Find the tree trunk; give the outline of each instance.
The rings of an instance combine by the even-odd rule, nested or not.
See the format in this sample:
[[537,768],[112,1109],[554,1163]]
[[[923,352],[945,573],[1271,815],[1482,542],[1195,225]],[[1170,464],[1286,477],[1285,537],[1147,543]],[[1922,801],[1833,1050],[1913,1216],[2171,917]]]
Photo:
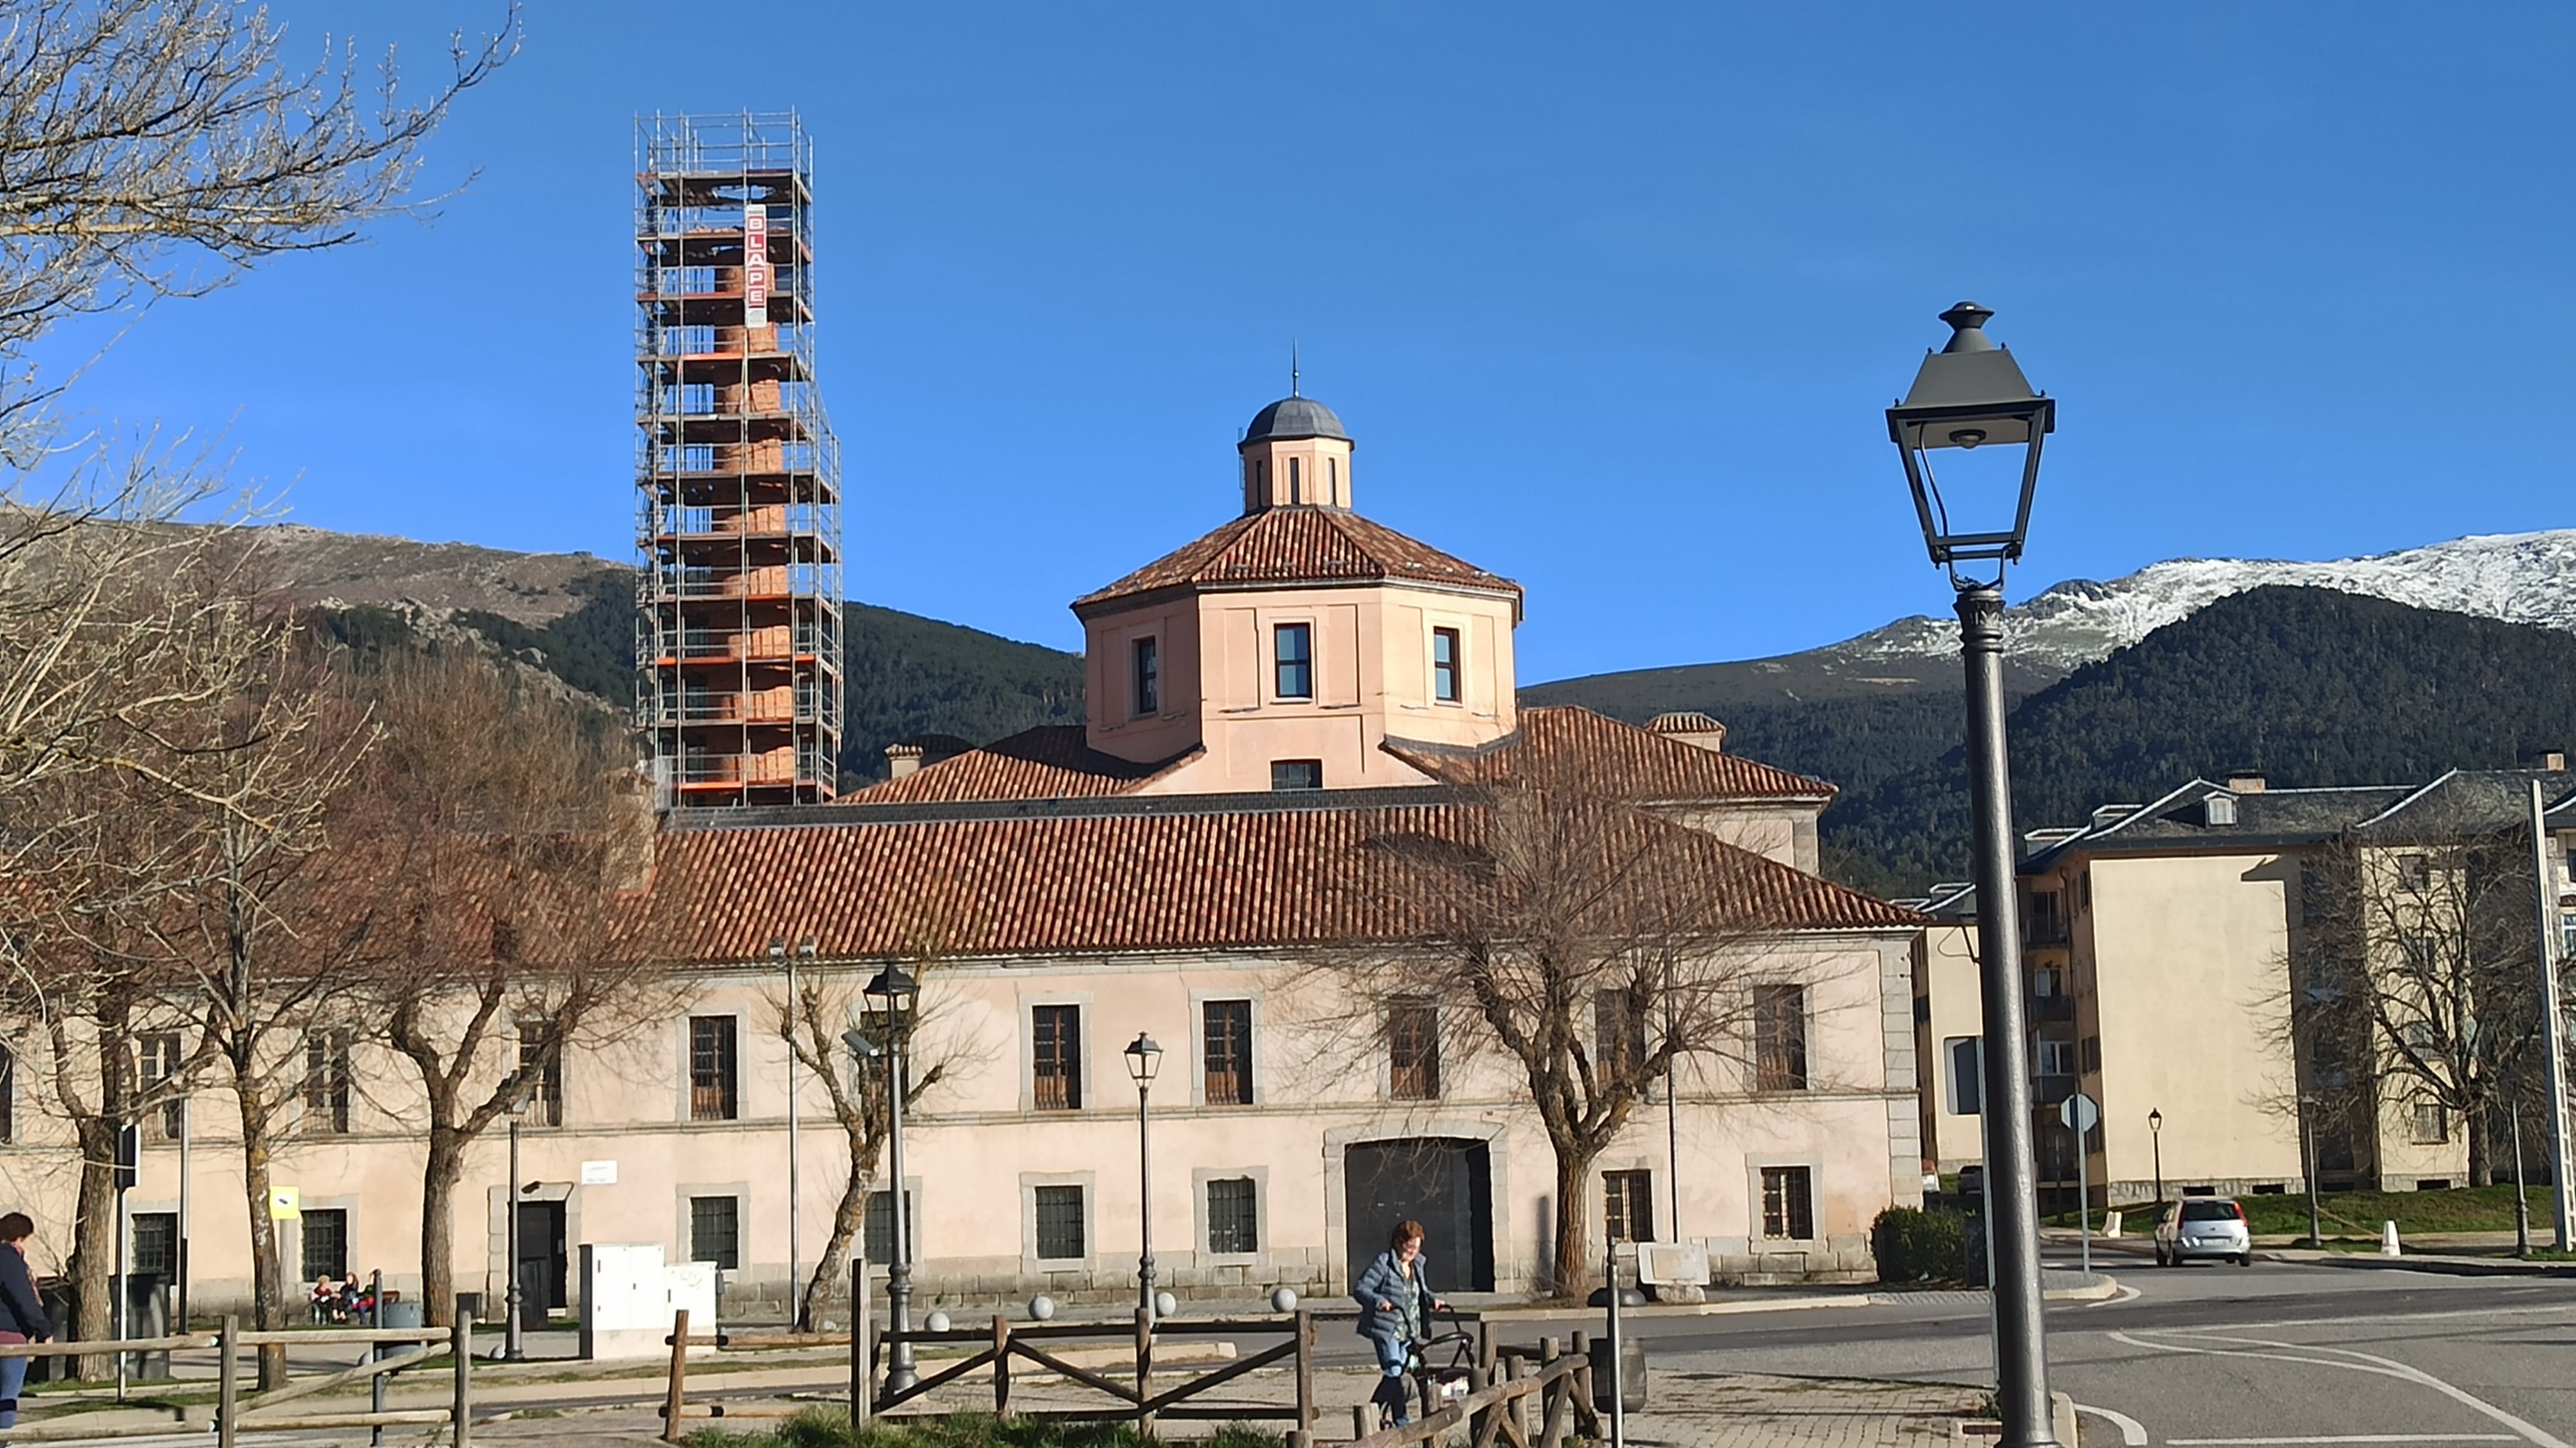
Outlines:
[[820,1322],[819,1312],[829,1291],[845,1274],[849,1244],[864,1230],[865,1212],[873,1184],[873,1172],[853,1171],[848,1175],[834,1213],[831,1232],[811,1279],[804,1286],[801,1305],[802,1320],[810,1325]]
[[453,1255],[453,1202],[462,1174],[465,1138],[452,1127],[432,1126],[423,1176],[421,1258],[421,1278],[426,1322],[432,1326],[452,1326],[455,1291],[455,1271]]
[[2485,1187],[2493,1184],[2493,1168],[2486,1114],[2484,1110],[2473,1110],[2461,1113],[2467,1153],[2468,1186]]
[[[265,1332],[284,1328],[282,1265],[276,1225],[269,1208],[271,1188],[270,1104],[258,1084],[236,1075],[235,1087],[243,1131],[245,1199],[249,1210],[255,1327]],[[284,1345],[263,1345],[258,1351],[258,1385],[262,1392],[283,1384],[285,1377]]]
[[1555,1144],[1555,1225],[1550,1290],[1552,1296],[1579,1298],[1587,1295],[1591,1284],[1588,1227],[1591,1167],[1598,1153],[1560,1142]]
[[[68,1265],[75,1305],[68,1327],[76,1341],[102,1341],[112,1337],[112,1283],[117,1235],[117,1208],[114,1180],[118,1124],[106,1115],[84,1114],[75,1120],[75,1134],[82,1156],[74,1229],[74,1250]],[[111,1355],[84,1356],[68,1364],[74,1377],[92,1380],[114,1375]]]

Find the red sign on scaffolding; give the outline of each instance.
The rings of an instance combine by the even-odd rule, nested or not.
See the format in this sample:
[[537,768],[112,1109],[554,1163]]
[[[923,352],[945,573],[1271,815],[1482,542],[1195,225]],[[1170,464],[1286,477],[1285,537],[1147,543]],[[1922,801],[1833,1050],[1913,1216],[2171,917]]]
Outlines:
[[745,257],[744,265],[745,305],[744,325],[749,329],[768,326],[767,307],[770,284],[770,268],[767,231],[768,221],[766,204],[755,202],[746,204],[744,213]]

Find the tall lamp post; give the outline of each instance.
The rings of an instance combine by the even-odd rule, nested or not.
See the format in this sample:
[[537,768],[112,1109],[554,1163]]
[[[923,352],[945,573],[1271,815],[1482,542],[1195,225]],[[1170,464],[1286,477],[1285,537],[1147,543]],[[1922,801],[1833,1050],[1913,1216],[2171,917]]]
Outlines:
[[[786,1097],[788,1188],[788,1272],[791,1331],[807,1330],[801,1261],[801,1145],[798,1091],[800,1076],[795,1054],[791,1048],[787,1062],[788,1079]],[[788,1030],[792,1035],[799,1021],[798,963],[811,963],[819,949],[816,938],[808,936],[798,942],[792,955],[784,938],[771,938],[766,948],[771,961],[784,967]]]
[[509,1181],[506,1223],[507,1274],[504,1301],[505,1317],[503,1359],[509,1361],[525,1360],[522,1317],[522,1274],[520,1232],[521,1128],[531,1099],[523,1084],[515,1091],[507,1109],[509,1118],[508,1131]]
[[2148,1119],[2153,1147],[2154,1175],[2154,1202],[2160,1207],[2164,1199],[2164,1191],[2161,1164],[2160,1134],[2163,1118],[2160,1109],[2151,1109]]
[[917,1012],[919,988],[916,978],[898,963],[886,966],[862,988],[865,995],[878,1003],[885,1020],[888,1122],[888,1167],[892,1185],[892,1258],[888,1267],[889,1356],[885,1388],[890,1393],[910,1388],[919,1380],[912,1345],[909,1339],[913,1264],[909,1214],[906,1208],[902,1126],[908,1038]]
[[[2026,1040],[2002,683],[2002,569],[2022,555],[2045,436],[2054,429],[2054,401],[2033,391],[2016,362],[1981,330],[1991,310],[1963,301],[1941,314],[1953,333],[1941,351],[1927,354],[1907,396],[1886,413],[1891,440],[1898,446],[1932,563],[1947,570],[1955,590],[1964,661],[1984,1035],[1999,1048],[1982,1051],[1984,1140],[2001,1448],[2054,1448],[2047,1386],[2031,1090]],[[1932,466],[1934,452],[1989,447],[2021,450],[2017,497],[2004,515],[1971,516],[1972,499],[1945,498]],[[1992,577],[1977,576],[1980,562],[1993,565]]]
[[1151,1190],[1149,1112],[1150,1088],[1159,1069],[1162,1048],[1146,1033],[1141,1033],[1122,1052],[1139,1093],[1140,1235],[1139,1304],[1150,1319],[1155,1310],[1155,1268],[1151,1238]]

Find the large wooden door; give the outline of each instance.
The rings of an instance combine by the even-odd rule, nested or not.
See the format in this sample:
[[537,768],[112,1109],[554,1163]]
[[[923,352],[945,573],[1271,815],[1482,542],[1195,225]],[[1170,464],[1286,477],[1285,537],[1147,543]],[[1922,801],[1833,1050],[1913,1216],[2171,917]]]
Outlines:
[[1344,1150],[1349,1280],[1353,1280],[1386,1246],[1394,1223],[1412,1219],[1424,1225],[1432,1285],[1440,1291],[1493,1291],[1494,1265],[1489,1155],[1486,1142],[1451,1138],[1405,1138],[1352,1144]]

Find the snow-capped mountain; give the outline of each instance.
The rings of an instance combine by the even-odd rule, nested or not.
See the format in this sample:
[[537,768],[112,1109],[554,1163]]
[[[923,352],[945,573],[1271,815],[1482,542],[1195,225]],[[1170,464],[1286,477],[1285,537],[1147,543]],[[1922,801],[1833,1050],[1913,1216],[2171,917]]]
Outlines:
[[[2421,607],[2576,631],[2576,529],[2507,535],[2476,536],[2368,557],[2321,562],[2213,559],[2169,560],[2108,583],[2080,580],[2062,582],[2006,612],[2008,657],[2036,673],[2062,674],[2132,643],[2222,597],[2264,585],[2297,585],[2336,589]],[[1850,664],[1956,658],[1955,621],[1915,616],[1815,652]]]

